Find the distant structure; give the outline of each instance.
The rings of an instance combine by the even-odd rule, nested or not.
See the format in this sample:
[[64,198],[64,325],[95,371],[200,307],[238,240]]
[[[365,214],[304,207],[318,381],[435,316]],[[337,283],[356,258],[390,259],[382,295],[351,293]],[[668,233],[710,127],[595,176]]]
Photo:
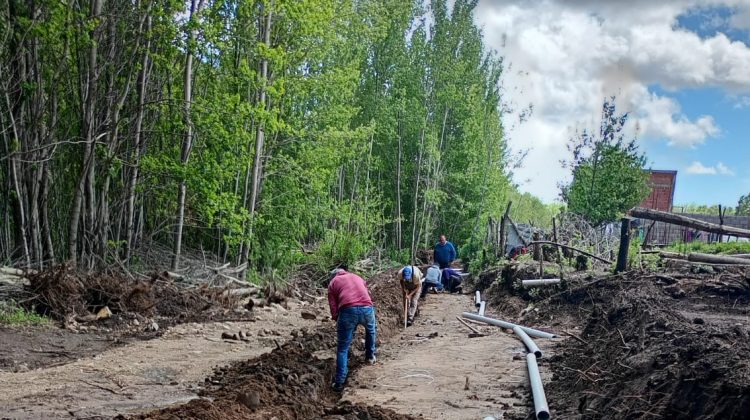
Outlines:
[[[716,234],[712,234],[684,227],[661,222],[652,222],[645,220],[636,219],[633,224],[638,238],[648,244],[663,246],[681,242],[709,242],[745,241],[748,239],[723,236]],[[651,189],[649,196],[638,206],[666,212],[674,212],[673,203],[677,172],[673,170],[648,170],[649,176],[648,184]],[[715,224],[736,227],[744,229],[750,229],[750,216],[738,216],[730,215],[724,216],[705,214],[696,214],[684,213],[680,210],[681,215]]]
[[647,198],[645,198],[639,206],[642,207],[667,212],[672,212],[677,170],[648,170],[649,176],[648,186],[652,189]]

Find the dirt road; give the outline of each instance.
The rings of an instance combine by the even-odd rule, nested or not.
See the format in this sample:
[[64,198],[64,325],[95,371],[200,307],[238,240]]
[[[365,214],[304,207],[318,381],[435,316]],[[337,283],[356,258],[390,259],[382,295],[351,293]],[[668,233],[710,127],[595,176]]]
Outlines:
[[[263,308],[258,312],[258,322],[194,324],[183,324],[170,329],[160,338],[148,341],[140,341],[108,350],[100,354],[64,365],[18,373],[0,372],[0,418],[29,419],[110,417],[123,413],[139,412],[195,398],[198,385],[212,373],[212,368],[236,360],[248,359],[269,351],[287,339],[291,331],[318,324],[319,320],[304,320],[296,309]],[[220,340],[222,332],[235,333],[241,330],[249,334],[249,342]]]
[[[380,349],[378,364],[362,367],[354,377],[343,399],[362,404],[382,406],[398,413],[434,419],[480,419],[490,415],[496,418],[525,418],[532,410],[523,344],[514,336],[497,328],[471,324],[488,336],[468,339],[469,330],[455,318],[464,311],[475,311],[472,298],[467,295],[430,295],[420,309],[421,313],[413,325],[392,338]],[[547,358],[552,355],[556,341],[537,339],[537,343]],[[548,381],[551,373],[543,358],[539,363],[543,380]],[[488,316],[492,316],[492,308],[487,309]]]

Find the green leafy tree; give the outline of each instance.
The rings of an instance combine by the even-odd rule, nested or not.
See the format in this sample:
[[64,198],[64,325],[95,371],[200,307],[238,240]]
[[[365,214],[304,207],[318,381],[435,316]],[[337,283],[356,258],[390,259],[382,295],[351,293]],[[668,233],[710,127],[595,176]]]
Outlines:
[[750,192],[749,194],[741,196],[738,201],[738,203],[735,214],[739,215],[750,216]]
[[582,215],[594,225],[599,225],[617,220],[628,210],[635,206],[649,194],[649,188],[647,184],[648,176],[644,169],[646,162],[645,155],[640,152],[634,139],[625,139],[623,129],[628,117],[627,113],[617,115],[615,107],[615,97],[604,101],[602,109],[602,118],[599,131],[595,133],[584,131],[569,141],[568,148],[572,155],[571,160],[561,162],[572,171],[572,183],[561,186],[561,195],[571,212]]

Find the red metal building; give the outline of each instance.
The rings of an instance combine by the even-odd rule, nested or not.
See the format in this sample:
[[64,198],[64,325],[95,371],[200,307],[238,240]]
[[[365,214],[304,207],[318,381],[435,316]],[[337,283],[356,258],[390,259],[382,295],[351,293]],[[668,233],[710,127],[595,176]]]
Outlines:
[[677,171],[673,170],[648,170],[649,176],[649,187],[651,187],[651,191],[649,195],[640,205],[641,207],[668,212],[672,211]]

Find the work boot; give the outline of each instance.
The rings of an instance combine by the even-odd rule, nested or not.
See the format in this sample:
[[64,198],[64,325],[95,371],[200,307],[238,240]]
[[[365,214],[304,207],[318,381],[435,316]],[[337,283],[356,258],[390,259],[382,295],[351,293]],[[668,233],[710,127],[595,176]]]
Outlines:
[[413,320],[407,320],[406,326],[408,327],[412,326],[413,322]]
[[375,357],[374,355],[367,359],[367,361],[369,365],[373,365],[375,364],[377,360],[376,355]]
[[344,388],[344,384],[342,383],[338,383],[334,382],[332,385],[332,387],[333,391],[339,393],[343,392]]

